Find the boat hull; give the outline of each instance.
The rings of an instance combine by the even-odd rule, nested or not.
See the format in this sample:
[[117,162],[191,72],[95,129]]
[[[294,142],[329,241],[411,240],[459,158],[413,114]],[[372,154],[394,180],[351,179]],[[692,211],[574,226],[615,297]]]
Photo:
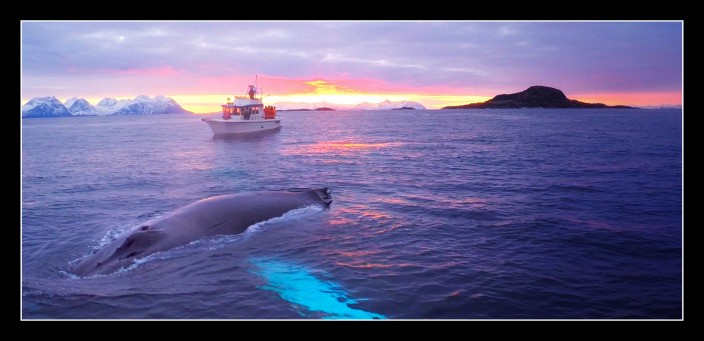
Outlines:
[[209,125],[214,135],[230,135],[254,133],[278,129],[281,127],[280,119],[250,120],[227,120],[205,119],[201,119]]

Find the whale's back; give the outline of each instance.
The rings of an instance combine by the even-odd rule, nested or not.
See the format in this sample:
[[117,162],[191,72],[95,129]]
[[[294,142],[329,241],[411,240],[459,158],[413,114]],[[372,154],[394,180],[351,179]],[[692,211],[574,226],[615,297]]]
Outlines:
[[237,234],[244,232],[248,227],[260,222],[280,216],[291,210],[312,205],[330,206],[332,199],[329,191],[326,187],[299,191],[263,191],[221,195],[200,200],[180,208],[161,218],[143,225],[126,233],[82,261],[72,271],[81,276],[111,273],[128,264],[136,257],[143,257],[149,254],[177,247],[206,236]]

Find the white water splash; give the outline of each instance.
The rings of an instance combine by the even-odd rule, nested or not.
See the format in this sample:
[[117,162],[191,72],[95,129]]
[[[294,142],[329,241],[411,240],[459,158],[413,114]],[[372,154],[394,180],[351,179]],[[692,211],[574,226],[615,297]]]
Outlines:
[[286,212],[282,216],[276,217],[254,224],[247,228],[244,234],[251,234],[256,232],[262,229],[266,226],[275,224],[283,222],[291,222],[300,220],[311,215],[319,213],[325,209],[319,205],[310,205],[303,207],[299,208]]

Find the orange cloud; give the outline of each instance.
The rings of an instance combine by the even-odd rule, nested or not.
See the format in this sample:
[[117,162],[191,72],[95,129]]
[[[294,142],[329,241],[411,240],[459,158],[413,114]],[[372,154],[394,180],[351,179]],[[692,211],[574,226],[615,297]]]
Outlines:
[[311,86],[314,93],[323,95],[332,94],[357,94],[361,93],[361,92],[352,88],[337,84],[330,83],[324,80],[316,80],[305,82],[305,84]]

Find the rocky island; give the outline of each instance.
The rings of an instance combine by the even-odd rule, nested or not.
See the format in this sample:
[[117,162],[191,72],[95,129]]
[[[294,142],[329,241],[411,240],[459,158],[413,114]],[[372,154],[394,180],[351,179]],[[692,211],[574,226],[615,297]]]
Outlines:
[[634,108],[622,105],[611,106],[600,103],[587,103],[567,98],[561,90],[555,88],[544,86],[532,86],[521,92],[510,94],[500,94],[485,102],[468,104],[456,106],[447,106],[442,109],[489,109],[528,108]]

